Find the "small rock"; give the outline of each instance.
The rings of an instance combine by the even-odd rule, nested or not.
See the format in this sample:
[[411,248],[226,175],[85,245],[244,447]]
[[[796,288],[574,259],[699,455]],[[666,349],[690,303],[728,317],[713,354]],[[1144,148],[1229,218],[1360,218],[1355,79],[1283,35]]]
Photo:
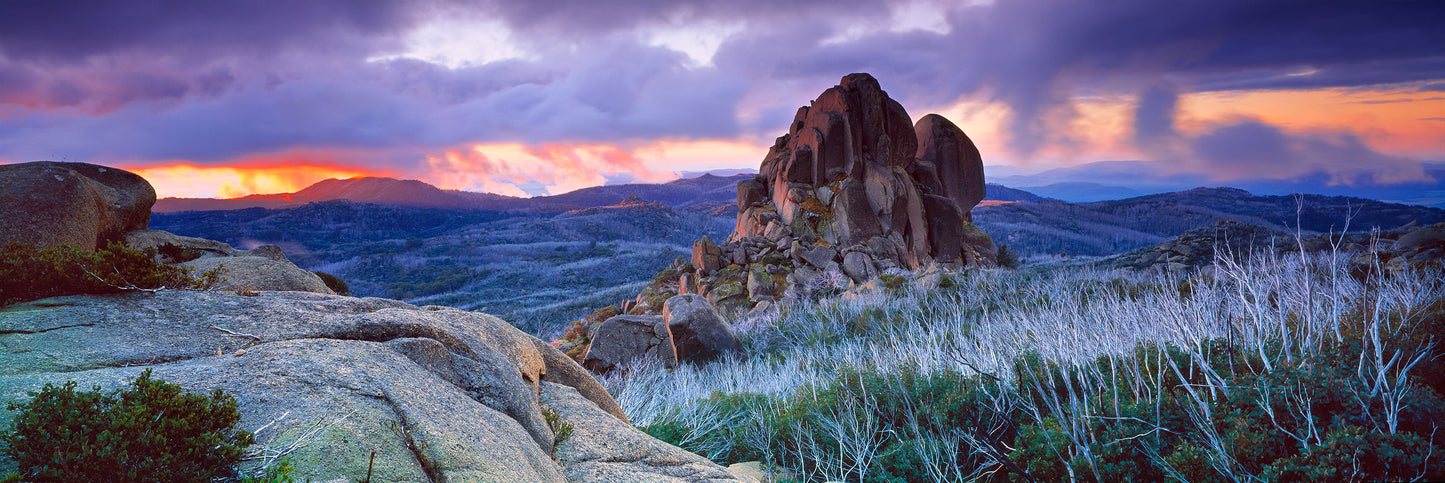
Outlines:
[[877,273],[877,269],[872,259],[867,255],[861,252],[851,252],[844,255],[842,268],[844,273],[854,280],[855,282],[862,283],[874,277]]
[[736,336],[731,327],[723,321],[706,298],[692,294],[670,297],[663,305],[662,317],[668,330],[672,333],[679,361],[702,362],[714,359],[725,353],[737,351],[739,346]]
[[608,319],[599,326],[594,335],[592,343],[583,359],[582,365],[587,368],[596,372],[606,372],[620,368],[642,357],[649,356],[660,359],[670,367],[675,365],[677,359],[672,336],[663,317],[657,316],[629,315],[619,315]]

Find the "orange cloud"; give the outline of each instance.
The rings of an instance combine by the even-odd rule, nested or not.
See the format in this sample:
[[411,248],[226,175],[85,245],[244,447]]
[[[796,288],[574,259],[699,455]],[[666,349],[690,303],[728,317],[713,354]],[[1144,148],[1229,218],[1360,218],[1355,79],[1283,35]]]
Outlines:
[[[1370,148],[1388,155],[1420,159],[1438,159],[1445,150],[1445,121],[1440,120],[1445,112],[1445,94],[1416,92],[1408,89],[1317,89],[1293,90],[1213,92],[1184,94],[1179,97],[1177,126],[1182,135],[1192,138],[1243,118],[1255,119],[1281,128],[1290,133],[1350,132],[1359,136]],[[1006,103],[978,95],[920,111],[940,113],[964,129],[982,153],[986,164],[1006,164],[1041,168],[1104,160],[1149,158],[1138,150],[1131,141],[1133,114],[1139,100],[1134,96],[1074,96],[1069,109],[1070,118],[1049,120],[1051,129],[1059,130],[1068,143],[1051,142],[1024,158],[1010,148],[1006,126],[1013,111]]]
[[1373,148],[1384,153],[1401,156],[1438,158],[1445,150],[1445,135],[1440,122],[1431,120],[1445,114],[1445,97],[1437,93],[1423,93],[1402,89],[1360,90],[1362,89],[1336,89],[1224,92],[1186,94],[1180,97],[1180,130],[1190,134],[1196,134],[1210,129],[1212,125],[1245,115],[1281,127],[1293,132],[1320,131],[1350,131],[1358,135]]
[[766,153],[766,147],[745,142],[711,141],[660,141],[631,148],[604,144],[552,144],[536,146],[517,144],[475,144],[427,157],[428,172],[418,177],[442,188],[481,191],[514,196],[526,196],[563,193],[581,188],[605,184],[609,178],[646,182],[664,182],[676,178],[679,170],[733,167],[755,167]]
[[125,168],[147,179],[155,188],[159,197],[203,197],[234,198],[254,194],[293,192],[325,179],[385,175],[356,168],[301,164],[265,166],[201,166],[181,163],[157,166]]

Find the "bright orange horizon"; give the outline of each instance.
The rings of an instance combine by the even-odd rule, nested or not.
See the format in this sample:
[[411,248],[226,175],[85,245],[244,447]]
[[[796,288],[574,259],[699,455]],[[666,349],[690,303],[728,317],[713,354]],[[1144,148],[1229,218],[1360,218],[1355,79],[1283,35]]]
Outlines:
[[[478,191],[514,196],[532,196],[518,185],[535,185],[551,195],[606,183],[610,177],[624,177],[639,182],[663,182],[676,178],[678,172],[718,169],[756,169],[772,140],[728,140],[662,141],[633,146],[593,143],[530,145],[514,143],[464,145],[425,156],[425,161],[408,170],[369,167],[362,151],[303,151],[245,157],[224,165],[177,161],[123,166],[150,180],[161,197],[236,198],[249,195],[294,192],[323,180],[373,176],[419,180],[446,189]],[[1425,158],[1445,152],[1445,121],[1429,119],[1433,113],[1445,113],[1445,96],[1426,97],[1400,89],[1370,90],[1318,89],[1192,94],[1181,96],[1177,124],[1182,135],[1199,136],[1219,125],[1242,119],[1256,119],[1302,136],[1312,133],[1353,133],[1374,151],[1402,158]],[[1036,171],[1105,160],[1147,159],[1148,154],[1131,145],[1134,96],[1109,98],[1078,98],[1074,105],[1076,116],[1063,132],[1070,133],[1074,143],[1046,145],[1026,158],[1011,150],[1006,127],[1010,109],[1004,103],[962,101],[938,108],[938,112],[963,127],[984,154],[986,164]],[[1221,173],[1221,182],[1251,175],[1245,173]]]
[[78,160],[135,170],[151,179],[162,197],[228,197],[295,191],[322,179],[373,176],[416,179],[446,188],[532,196],[609,183],[666,181],[684,170],[755,169],[798,108],[849,73],[868,72],[915,118],[939,112],[965,130],[997,172],[1018,174],[1106,161],[1146,162],[1150,177],[1079,177],[1070,181],[1134,187],[1173,176],[1213,183],[1271,183],[1317,189],[1442,185],[1425,163],[1445,163],[1445,78],[1436,67],[1445,56],[1441,9],[1431,2],[1329,2],[1304,6],[1282,0],[1223,0],[1175,3],[1072,0],[993,0],[962,2],[859,0],[842,9],[830,2],[659,1],[642,4],[573,3],[540,10],[523,1],[470,3],[320,2],[300,11],[222,0],[175,9],[166,4],[18,2],[1,6],[0,51],[0,161]]

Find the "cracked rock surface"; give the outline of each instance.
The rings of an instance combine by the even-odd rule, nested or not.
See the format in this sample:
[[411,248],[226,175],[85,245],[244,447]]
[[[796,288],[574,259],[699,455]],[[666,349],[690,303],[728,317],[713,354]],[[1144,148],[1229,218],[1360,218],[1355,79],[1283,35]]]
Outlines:
[[[241,429],[258,432],[253,450],[295,448],[291,455],[297,480],[352,481],[365,477],[370,452],[377,451],[372,481],[574,482],[579,481],[726,481],[731,473],[705,459],[653,439],[632,428],[617,405],[596,380],[556,349],[492,316],[440,307],[417,307],[393,300],[345,297],[303,292],[263,292],[253,298],[230,293],[166,291],[156,293],[55,297],[0,309],[0,426],[7,427],[14,416],[2,403],[23,400],[46,385],[76,380],[81,388],[120,389],[149,367],[156,377],[201,394],[218,388],[236,397],[242,414]],[[636,433],[589,447],[593,458],[553,458],[553,434],[542,415],[544,393],[559,393],[557,407],[579,435]],[[604,473],[587,470],[603,459],[629,471]],[[652,462],[685,461],[688,471]],[[12,462],[0,461],[0,473],[14,469]]]
[[543,381],[541,389],[541,402],[576,426],[573,434],[557,446],[555,455],[562,466],[569,481],[688,482],[757,481],[749,476],[734,473],[702,457],[658,440],[627,424],[610,417],[571,387]]

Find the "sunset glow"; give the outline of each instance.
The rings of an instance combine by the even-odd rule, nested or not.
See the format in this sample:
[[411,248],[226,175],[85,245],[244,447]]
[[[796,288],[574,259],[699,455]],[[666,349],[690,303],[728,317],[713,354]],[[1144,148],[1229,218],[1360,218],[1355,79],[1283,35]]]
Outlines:
[[333,178],[341,179],[364,176],[380,176],[385,174],[363,171],[357,169],[293,164],[261,167],[200,166],[192,164],[174,164],[148,167],[133,167],[129,170],[147,179],[155,188],[159,197],[216,198],[234,198],[254,194],[294,192],[324,179]]
[[[291,191],[328,177],[381,176],[415,179],[448,188],[530,197],[608,183],[667,181],[687,170],[756,169],[776,137],[786,132],[796,110],[850,72],[868,72],[916,119],[936,111],[962,128],[979,148],[987,167],[1033,173],[1103,161],[1141,162],[1160,177],[1177,176],[1209,183],[1291,184],[1327,194],[1334,187],[1433,184],[1429,166],[1445,162],[1444,11],[1432,2],[1324,2],[1308,6],[1274,0],[1097,3],[1086,0],[897,1],[799,2],[564,2],[539,6],[529,2],[306,2],[292,9],[225,0],[187,6],[138,1],[88,4],[82,13],[53,2],[17,2],[0,6],[0,161],[70,160],[134,169],[151,179],[162,196],[228,197]],[[1092,179],[1083,182],[1129,185],[1130,179]],[[143,20],[123,22],[137,11],[150,12]]]

